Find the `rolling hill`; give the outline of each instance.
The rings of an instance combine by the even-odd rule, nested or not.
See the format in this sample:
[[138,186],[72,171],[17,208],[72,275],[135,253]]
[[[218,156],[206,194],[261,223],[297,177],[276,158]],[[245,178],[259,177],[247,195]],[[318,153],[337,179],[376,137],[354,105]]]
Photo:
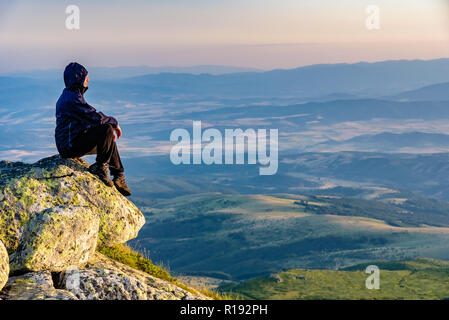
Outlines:
[[449,100],[449,83],[444,83],[435,84],[402,93],[394,96],[388,97],[388,98],[401,101],[445,101]]
[[424,256],[445,259],[449,258],[449,217],[446,203],[391,191],[391,193],[375,200],[365,200],[331,196],[271,195],[247,195],[211,193],[191,195],[149,203],[136,201],[149,222],[141,231],[138,238],[130,243],[136,248],[148,251],[153,261],[168,265],[173,272],[185,275],[206,276],[231,280],[241,280],[293,268],[321,268],[332,269],[380,259],[406,259]]
[[[341,270],[309,270],[293,269],[273,274],[269,276],[259,277],[238,283],[222,285],[220,291],[229,293],[244,299],[251,299],[276,300],[280,299],[295,300],[313,299],[350,300],[447,300],[449,296],[449,262],[421,258],[416,260],[381,262],[373,262]],[[369,265],[377,265],[380,270],[380,290],[368,290],[365,285],[367,275],[364,268]]]

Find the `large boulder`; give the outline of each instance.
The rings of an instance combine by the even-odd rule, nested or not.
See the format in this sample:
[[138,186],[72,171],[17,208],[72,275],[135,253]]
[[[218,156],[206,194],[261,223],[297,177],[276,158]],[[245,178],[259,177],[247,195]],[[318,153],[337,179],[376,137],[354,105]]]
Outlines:
[[[109,187],[87,171],[88,165],[80,159],[72,160],[55,156],[30,164],[0,161],[0,300],[39,300],[46,299],[69,300],[118,299],[122,300],[183,299],[209,299],[195,290],[182,288],[175,283],[171,283],[107,258],[96,251],[99,246],[111,246],[123,243],[136,237],[145,220],[141,212],[114,188]],[[10,271],[12,276],[8,278]]]
[[187,290],[167,281],[154,277],[144,272],[128,267],[97,252],[91,256],[86,265],[82,268],[73,267],[61,272],[53,272],[45,271],[31,272],[18,276],[10,277],[6,285],[0,293],[0,300],[118,300],[209,300],[211,299],[192,289]]
[[[144,216],[134,204],[124,197],[113,187],[108,187],[96,177],[87,171],[88,164],[80,159],[63,159],[57,155],[31,164],[16,162],[0,161],[0,237],[9,253],[13,253],[14,269],[36,270],[40,267],[44,270],[57,271],[67,264],[78,265],[84,262],[95,248],[93,231],[96,234],[97,246],[111,246],[125,242],[136,237],[145,220]],[[50,249],[54,251],[49,257],[45,257]],[[40,266],[33,267],[34,263]]]
[[71,266],[82,266],[88,261],[89,257],[95,250],[98,237],[99,221],[99,216],[92,210],[88,207],[76,206],[62,207],[58,206],[53,208],[48,209],[36,214],[30,219],[26,225],[17,250],[11,257],[11,270],[14,272],[23,270],[32,271],[48,270],[55,271],[62,271]]
[[39,272],[33,272],[22,275],[21,276],[11,277],[4,288],[0,293],[0,299],[9,300],[78,300],[78,298],[72,293],[68,291],[54,288],[54,285],[51,272],[45,271],[41,271]]
[[190,292],[164,280],[152,276],[144,272],[128,267],[97,252],[91,258],[89,262],[85,268],[78,270],[70,270],[60,273],[58,287],[72,293],[80,300],[209,300],[211,299],[197,292]]
[[1,241],[0,242],[0,292],[6,283],[8,279],[9,273],[9,258],[6,249]]

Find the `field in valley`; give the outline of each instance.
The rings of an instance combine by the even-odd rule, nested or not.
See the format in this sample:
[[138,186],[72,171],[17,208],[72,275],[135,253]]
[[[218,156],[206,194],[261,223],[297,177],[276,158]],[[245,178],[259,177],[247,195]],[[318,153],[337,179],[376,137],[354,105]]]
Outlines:
[[147,249],[153,261],[160,262],[180,275],[203,276],[228,280],[242,280],[294,268],[313,269],[338,269],[369,261],[408,259],[423,257],[449,259],[449,222],[445,221],[445,216],[430,204],[415,198],[397,200],[404,196],[399,194],[393,201],[391,196],[381,200],[365,200],[332,196],[278,194],[274,195],[230,195],[218,193],[210,193],[185,196],[167,200],[160,200],[152,205],[139,204],[149,221],[140,232],[138,239],[131,243],[133,247]]
[[379,299],[398,300],[449,299],[449,262],[427,259],[415,259],[417,260],[386,262],[373,262],[380,268],[380,289],[367,289],[365,283],[368,276],[365,272],[366,264],[360,265],[344,270],[335,271],[331,270],[306,270],[294,269],[252,279],[236,284],[225,284],[219,289],[238,298],[249,299],[286,299],[291,300],[314,299],[335,299],[340,300]]

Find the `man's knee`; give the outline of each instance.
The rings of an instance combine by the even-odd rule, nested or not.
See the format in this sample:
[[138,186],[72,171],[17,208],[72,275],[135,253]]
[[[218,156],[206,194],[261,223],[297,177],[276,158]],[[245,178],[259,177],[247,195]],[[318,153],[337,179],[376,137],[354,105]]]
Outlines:
[[114,129],[112,125],[110,124],[102,124],[101,127],[102,128],[104,133],[106,137],[114,137]]

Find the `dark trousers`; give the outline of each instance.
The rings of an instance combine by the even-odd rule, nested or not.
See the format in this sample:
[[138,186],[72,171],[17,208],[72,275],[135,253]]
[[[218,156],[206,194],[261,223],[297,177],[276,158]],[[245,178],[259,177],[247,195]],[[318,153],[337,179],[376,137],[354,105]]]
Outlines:
[[96,161],[100,164],[107,163],[109,166],[111,174],[115,176],[123,173],[124,169],[119,155],[117,146],[114,137],[114,130],[111,124],[104,124],[89,129],[84,133],[80,134],[72,143],[72,146],[70,150],[60,155],[66,158],[76,158],[91,154],[97,154]]

